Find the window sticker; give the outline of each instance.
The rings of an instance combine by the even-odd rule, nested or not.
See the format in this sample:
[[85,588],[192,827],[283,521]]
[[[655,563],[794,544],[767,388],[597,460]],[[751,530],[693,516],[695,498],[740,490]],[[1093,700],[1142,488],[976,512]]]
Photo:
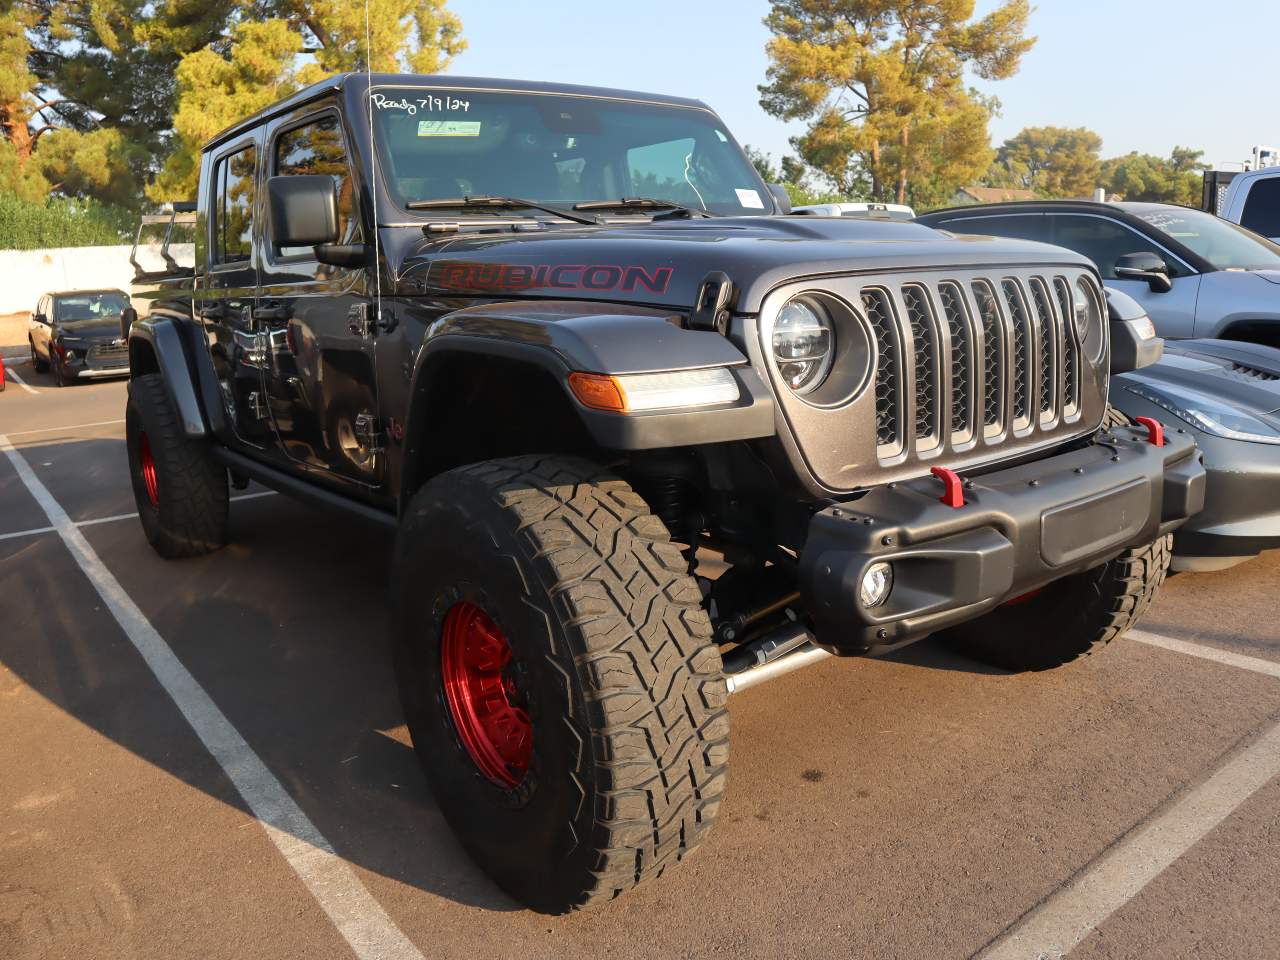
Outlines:
[[417,137],[475,137],[480,135],[482,123],[478,121],[424,120],[419,120],[417,131]]
[[753,189],[747,189],[737,188],[735,191],[739,202],[742,207],[752,209],[764,209],[764,204],[758,192]]

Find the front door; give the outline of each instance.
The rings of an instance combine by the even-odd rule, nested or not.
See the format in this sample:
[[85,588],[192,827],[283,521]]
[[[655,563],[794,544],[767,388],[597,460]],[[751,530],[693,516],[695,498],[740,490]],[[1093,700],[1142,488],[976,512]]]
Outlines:
[[[262,273],[256,312],[266,339],[266,397],[275,437],[275,457],[286,464],[375,488],[381,481],[385,459],[378,413],[373,330],[363,331],[359,309],[367,302],[364,271],[319,264],[312,248],[278,248],[269,239],[269,224],[263,227]],[[339,200],[340,241],[358,242],[363,233],[353,205],[354,185],[341,121],[335,109],[310,105],[302,113],[279,120],[269,132],[266,177],[326,173],[334,178]]]
[[[1105,216],[1085,213],[1055,213],[1049,215],[1051,242],[1083,254],[1097,265],[1105,283],[1133,297],[1147,312],[1161,337],[1186,338],[1194,336],[1196,306],[1201,276],[1175,255],[1129,225]],[[1121,255],[1144,252],[1154,253],[1165,262],[1174,288],[1167,292],[1154,292],[1147,282],[1120,279],[1115,276],[1115,265]]]
[[203,325],[227,416],[236,438],[247,446],[264,447],[271,437],[264,385],[265,342],[253,312],[258,283],[256,224],[261,218],[261,200],[257,186],[259,149],[254,132],[232,141],[216,155],[208,167],[202,189],[208,199],[200,206],[210,212],[204,227],[208,251],[205,260],[204,282],[198,286],[194,303],[198,321]]

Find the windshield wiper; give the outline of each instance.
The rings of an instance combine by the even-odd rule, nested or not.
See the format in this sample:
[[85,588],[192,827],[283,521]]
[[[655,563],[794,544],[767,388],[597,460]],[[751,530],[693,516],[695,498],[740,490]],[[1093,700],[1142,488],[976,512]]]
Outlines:
[[457,198],[416,200],[407,203],[406,207],[411,210],[487,208],[492,209],[528,209],[537,210],[567,219],[581,224],[598,225],[600,221],[595,216],[583,216],[575,213],[571,210],[534,201],[517,198],[481,195]]
[[711,217],[705,211],[692,208],[671,200],[636,197],[632,198],[624,197],[619,199],[586,201],[574,204],[574,210],[599,210],[627,212],[632,211],[661,211],[654,219],[698,217],[702,218]]

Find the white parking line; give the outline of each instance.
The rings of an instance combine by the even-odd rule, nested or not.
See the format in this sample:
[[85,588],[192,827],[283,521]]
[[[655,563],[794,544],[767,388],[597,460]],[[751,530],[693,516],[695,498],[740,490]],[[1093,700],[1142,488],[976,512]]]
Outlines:
[[[83,527],[138,518],[137,512],[122,514],[71,522],[76,527]],[[0,534],[0,540],[29,536],[56,531],[55,527],[47,526],[8,533]],[[237,502],[275,495],[276,491],[268,490],[230,497],[228,502]]]
[[425,960],[420,952],[399,929],[204,690],[146,618],[6,436],[0,434],[0,447],[126,635],[260,822],[264,830],[358,957],[368,960]]
[[6,435],[11,439],[18,436],[27,436],[35,434],[71,431],[91,427],[121,424],[126,421],[122,419],[76,424],[67,426],[35,429],[22,431],[11,431]]
[[1192,643],[1139,630],[1130,630],[1125,634],[1126,638],[1175,652],[1216,662],[1237,668],[1280,678],[1280,663],[1234,653],[1200,644]]
[[[1205,782],[1183,793],[1155,817],[1140,824],[1083,869],[1070,882],[1037,905],[979,955],[984,960],[1044,960],[1063,957],[1267,783],[1280,774],[1280,724],[1276,724],[1218,768]],[[1280,679],[1280,664],[1140,630],[1130,630],[1125,637],[1145,644]]]
[[1222,766],[1208,780],[1183,795],[1158,816],[1138,826],[1080,872],[1072,882],[1051,895],[981,954],[982,960],[1036,960],[1063,957],[1108,918],[1280,772],[1280,724],[1276,725]]
[[38,395],[38,391],[28,384],[10,367],[6,365],[6,377],[13,380],[21,386],[29,393]]

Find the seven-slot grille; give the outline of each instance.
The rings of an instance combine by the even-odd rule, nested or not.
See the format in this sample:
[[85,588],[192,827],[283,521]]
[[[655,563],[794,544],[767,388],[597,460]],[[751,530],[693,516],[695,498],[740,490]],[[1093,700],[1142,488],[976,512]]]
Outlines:
[[1072,321],[1072,287],[1065,277],[1017,276],[867,285],[860,296],[874,334],[879,354],[875,379],[877,441],[881,459],[894,459],[907,450],[923,454],[945,446],[958,447],[984,437],[989,444],[1050,429],[1079,415],[1081,356]]

